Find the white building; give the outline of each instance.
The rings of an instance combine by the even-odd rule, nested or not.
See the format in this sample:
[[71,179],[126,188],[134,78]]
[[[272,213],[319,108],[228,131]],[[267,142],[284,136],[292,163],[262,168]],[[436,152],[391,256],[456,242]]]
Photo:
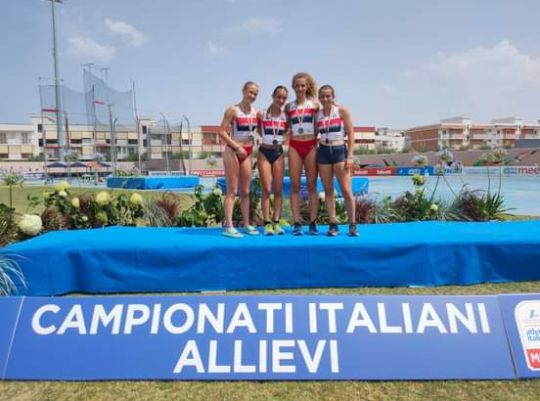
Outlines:
[[375,143],[375,147],[379,149],[386,149],[390,151],[400,152],[405,148],[407,143],[405,134],[404,130],[385,128],[378,128],[376,132],[374,137]]
[[40,152],[39,147],[37,131],[38,129],[37,125],[33,124],[0,123],[0,159],[13,160],[24,160],[38,156]]

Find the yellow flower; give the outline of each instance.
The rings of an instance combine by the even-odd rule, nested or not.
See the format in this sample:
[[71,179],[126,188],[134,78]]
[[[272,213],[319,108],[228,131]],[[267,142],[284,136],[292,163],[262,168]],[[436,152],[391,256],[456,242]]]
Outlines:
[[416,186],[421,186],[425,184],[425,178],[422,176],[418,174],[414,174],[412,177],[413,184]]
[[430,209],[433,212],[437,212],[438,210],[438,205],[436,204],[431,204]]
[[141,195],[137,193],[133,193],[130,198],[130,202],[134,205],[138,206],[142,205],[143,199]]
[[64,197],[64,198],[68,196],[67,192],[63,190],[62,190],[58,192],[58,196],[63,197]]
[[213,189],[213,194],[217,196],[221,196],[222,195],[222,191],[221,189],[216,187],[216,188]]
[[96,220],[103,226],[107,224],[108,222],[108,217],[106,213],[107,212],[101,211],[96,214]]
[[80,202],[78,197],[74,197],[73,199],[72,197],[71,203],[72,207],[76,209],[79,209],[80,205]]
[[43,198],[44,200],[48,200],[50,198],[51,194],[50,192],[43,192]]
[[55,184],[55,190],[58,192],[64,191],[70,187],[69,183],[67,181],[63,180]]
[[96,196],[95,200],[98,205],[103,206],[109,204],[111,199],[109,193],[105,191],[100,191]]
[[42,229],[42,221],[40,216],[36,215],[24,214],[18,224],[20,231],[26,235],[30,236],[34,236],[40,233]]

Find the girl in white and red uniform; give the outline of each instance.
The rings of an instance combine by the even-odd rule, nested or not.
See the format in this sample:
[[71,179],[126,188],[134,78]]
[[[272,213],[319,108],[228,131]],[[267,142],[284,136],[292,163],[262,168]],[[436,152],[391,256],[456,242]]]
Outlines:
[[319,105],[316,99],[317,90],[315,81],[309,73],[299,73],[293,76],[292,85],[296,95],[296,100],[286,105],[285,110],[287,115],[291,133],[288,156],[291,186],[290,204],[294,222],[293,235],[302,235],[302,226],[300,220],[300,194],[302,170],[305,170],[309,200],[310,219],[309,224],[309,234],[314,235],[318,234],[316,222],[318,210],[316,149],[317,143],[315,133],[315,122],[317,113],[319,109]]
[[259,89],[256,83],[249,81],[244,84],[242,92],[243,96],[242,101],[236,105],[230,106],[226,111],[221,124],[219,133],[221,140],[226,143],[223,153],[223,160],[227,186],[227,191],[224,201],[225,229],[223,235],[234,238],[241,238],[243,235],[233,227],[232,218],[234,202],[239,189],[243,224],[244,229],[247,234],[254,235],[258,234],[257,228],[251,225],[249,219],[249,196],[252,168],[253,137],[257,129],[257,113],[253,105],[257,97]]
[[[283,153],[283,143],[287,129],[287,118],[283,110],[283,107],[287,100],[288,92],[285,86],[279,86],[274,89],[272,96],[273,101],[269,108],[264,112],[260,111],[258,116],[260,127],[260,131],[262,138],[262,142],[259,148],[257,163],[262,186],[262,192],[261,203],[264,221],[264,235],[283,234],[284,232],[279,223],[281,217],[283,177],[285,165]],[[274,204],[272,222],[270,219],[270,195],[273,186]]]

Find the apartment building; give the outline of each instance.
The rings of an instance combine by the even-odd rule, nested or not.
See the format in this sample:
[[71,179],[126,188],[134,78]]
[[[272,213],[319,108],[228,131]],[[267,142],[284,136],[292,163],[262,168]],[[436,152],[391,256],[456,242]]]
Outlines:
[[406,130],[405,134],[413,149],[419,151],[432,151],[444,148],[461,149],[477,149],[484,146],[495,147],[514,147],[517,139],[533,139],[540,138],[540,123],[524,123],[521,118],[514,117],[495,119],[488,123],[473,123],[470,118],[462,117],[457,117],[441,120],[438,124],[416,127]]
[[404,130],[385,128],[378,128],[375,135],[375,147],[379,149],[386,149],[390,151],[399,152],[406,148],[408,144],[407,138]]
[[0,123],[0,159],[11,160],[26,160],[38,156],[40,152],[39,145],[37,138],[37,134],[38,126],[33,124]]

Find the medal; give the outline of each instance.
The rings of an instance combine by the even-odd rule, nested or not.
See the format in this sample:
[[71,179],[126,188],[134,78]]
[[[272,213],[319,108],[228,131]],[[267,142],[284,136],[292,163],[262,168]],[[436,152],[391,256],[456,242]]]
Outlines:
[[[300,127],[298,128],[297,133],[301,135],[304,133],[303,122],[305,110],[305,107],[304,107],[300,109],[297,104],[296,108],[297,112],[297,116]],[[299,112],[301,109],[302,111],[301,116]]]
[[277,145],[279,143],[277,139],[276,138],[280,130],[280,125],[282,120],[281,117],[281,113],[277,120],[277,127],[275,124],[276,121],[272,115],[270,111],[269,114],[269,115],[272,127],[273,139],[272,143],[273,145]]
[[[330,120],[332,113],[332,108],[328,116],[326,116],[326,122],[325,120],[326,130],[326,144],[329,144],[329,140],[330,126]],[[324,112],[323,113],[324,115]]]

